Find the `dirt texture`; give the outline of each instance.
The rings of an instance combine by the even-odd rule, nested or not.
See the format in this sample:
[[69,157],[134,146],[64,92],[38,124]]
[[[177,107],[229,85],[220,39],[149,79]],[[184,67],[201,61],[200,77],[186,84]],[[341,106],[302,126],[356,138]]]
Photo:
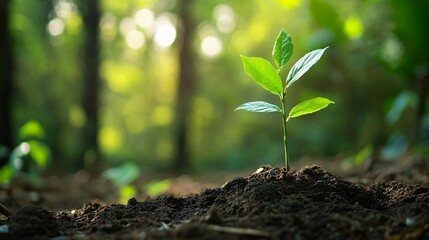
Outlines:
[[94,201],[85,203],[83,207],[70,211],[49,211],[34,205],[29,205],[20,209],[3,223],[0,239],[50,239],[54,240],[79,239],[303,239],[429,239],[429,189],[423,185],[393,181],[381,181],[365,185],[357,184],[336,176],[315,165],[306,167],[298,171],[288,171],[284,168],[278,168],[263,166],[248,177],[238,177],[226,183],[220,188],[207,189],[197,194],[185,196],[164,196],[153,199],[130,199],[127,205],[115,204],[108,205]]

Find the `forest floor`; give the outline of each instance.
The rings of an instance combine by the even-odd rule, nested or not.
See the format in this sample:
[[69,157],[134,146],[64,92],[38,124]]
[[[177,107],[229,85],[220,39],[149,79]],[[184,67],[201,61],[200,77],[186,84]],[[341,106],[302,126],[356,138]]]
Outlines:
[[175,193],[154,198],[139,196],[129,199],[126,204],[115,203],[115,187],[105,179],[91,176],[85,172],[80,172],[70,177],[47,177],[43,188],[36,191],[22,182],[16,181],[7,188],[0,191],[0,202],[12,212],[12,217],[0,216],[0,239],[50,239],[55,240],[78,239],[236,239],[387,239],[391,240],[408,239],[429,239],[429,164],[427,160],[410,157],[394,163],[379,163],[371,171],[360,174],[333,174],[329,165],[294,166],[292,171],[277,167],[263,166],[255,171],[244,176],[232,176],[227,178],[224,184],[197,182],[186,176],[175,178],[170,193]]

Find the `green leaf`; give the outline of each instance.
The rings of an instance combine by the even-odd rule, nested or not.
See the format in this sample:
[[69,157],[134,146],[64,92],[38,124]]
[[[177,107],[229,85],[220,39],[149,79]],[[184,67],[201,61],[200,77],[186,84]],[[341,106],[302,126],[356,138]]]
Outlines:
[[11,165],[7,164],[0,168],[0,183],[8,183],[10,182],[12,178],[14,173],[14,169]]
[[251,112],[281,112],[281,109],[277,106],[266,102],[260,101],[257,101],[253,102],[248,102],[241,105],[237,108],[236,107],[235,111],[239,110],[243,110]]
[[140,170],[138,166],[134,163],[130,162],[125,162],[119,166],[115,167],[105,170],[102,174],[102,176],[110,180],[116,184],[118,186],[124,186],[129,184],[135,180],[140,174]]
[[30,157],[34,160],[38,167],[43,169],[47,167],[49,160],[51,157],[51,149],[44,143],[36,140],[32,140],[27,142],[28,143],[30,147],[30,151],[29,153]]
[[277,71],[268,61],[263,58],[255,57],[251,57],[241,56],[242,61],[243,63],[244,69],[249,76],[261,86],[272,93],[280,96],[282,94],[283,90],[281,79]]
[[119,187],[119,203],[124,204],[126,204],[130,198],[134,197],[136,195],[137,191],[136,187],[130,184],[126,185]]
[[288,34],[283,30],[281,30],[275,42],[274,47],[272,53],[273,59],[274,57],[275,62],[279,68],[283,67],[289,60],[293,52],[293,45],[292,40],[289,34]]
[[19,132],[19,138],[20,140],[24,140],[30,138],[43,138],[45,134],[45,133],[40,123],[34,120],[31,120],[27,122],[22,126],[20,127]]
[[294,107],[292,109],[289,113],[289,115],[287,119],[288,122],[290,118],[300,117],[299,116],[313,113],[325,108],[330,104],[334,104],[334,102],[328,99],[320,97],[317,97],[312,99],[304,101],[298,104]]
[[147,192],[149,196],[154,197],[155,197],[167,192],[170,188],[172,184],[172,181],[169,179],[163,179],[165,180],[155,181],[149,182],[146,186]]
[[367,145],[365,148],[358,152],[354,158],[354,165],[357,166],[362,166],[365,162],[365,160],[369,157],[370,157],[374,150],[372,145]]
[[314,50],[308,53],[296,62],[289,72],[289,73],[286,79],[286,88],[287,88],[296,81],[305,73],[316,63],[317,63],[323,54],[324,52],[328,47],[324,47],[326,48]]

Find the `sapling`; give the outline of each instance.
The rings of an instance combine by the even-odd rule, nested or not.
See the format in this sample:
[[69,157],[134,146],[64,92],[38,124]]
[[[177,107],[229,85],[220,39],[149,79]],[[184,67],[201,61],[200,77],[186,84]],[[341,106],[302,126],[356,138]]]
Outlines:
[[281,103],[280,107],[276,105],[262,101],[246,102],[234,110],[243,110],[251,112],[277,112],[281,114],[282,118],[284,137],[284,153],[286,169],[289,171],[289,157],[287,131],[287,124],[290,119],[316,112],[326,107],[334,102],[326,98],[318,97],[308,100],[302,102],[293,107],[287,115],[286,108],[286,94],[289,88],[320,59],[324,52],[328,47],[311,51],[305,55],[294,64],[290,70],[283,85],[280,74],[284,65],[288,62],[293,52],[293,43],[291,37],[283,30],[281,30],[275,41],[272,52],[272,56],[277,67],[277,69],[265,59],[258,57],[248,57],[241,55],[241,57],[245,72],[259,85],[273,94],[278,96]]

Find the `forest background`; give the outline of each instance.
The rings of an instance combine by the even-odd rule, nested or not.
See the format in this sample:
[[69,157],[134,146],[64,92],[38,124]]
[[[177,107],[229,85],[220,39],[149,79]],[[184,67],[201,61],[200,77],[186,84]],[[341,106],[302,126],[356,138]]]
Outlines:
[[2,0],[0,7],[0,154],[2,163],[1,174],[6,175],[15,169],[74,171],[92,166],[99,161],[111,167],[127,163],[128,169],[143,168],[158,171],[203,173],[209,171],[254,168],[262,164],[282,165],[283,159],[281,119],[275,114],[252,114],[232,111],[244,101],[260,100],[276,102],[275,98],[258,87],[243,71],[240,55],[265,57],[269,60],[275,37],[282,28],[291,35],[294,43],[293,63],[310,50],[330,46],[317,66],[309,71],[288,93],[289,107],[311,97],[324,96],[337,103],[321,112],[289,124],[289,146],[292,163],[304,159],[343,159],[344,166],[354,166],[370,156],[387,161],[409,153],[428,158],[429,151],[429,26],[429,1],[373,0],[271,0],[267,1],[173,0],[88,1],[82,0]]

